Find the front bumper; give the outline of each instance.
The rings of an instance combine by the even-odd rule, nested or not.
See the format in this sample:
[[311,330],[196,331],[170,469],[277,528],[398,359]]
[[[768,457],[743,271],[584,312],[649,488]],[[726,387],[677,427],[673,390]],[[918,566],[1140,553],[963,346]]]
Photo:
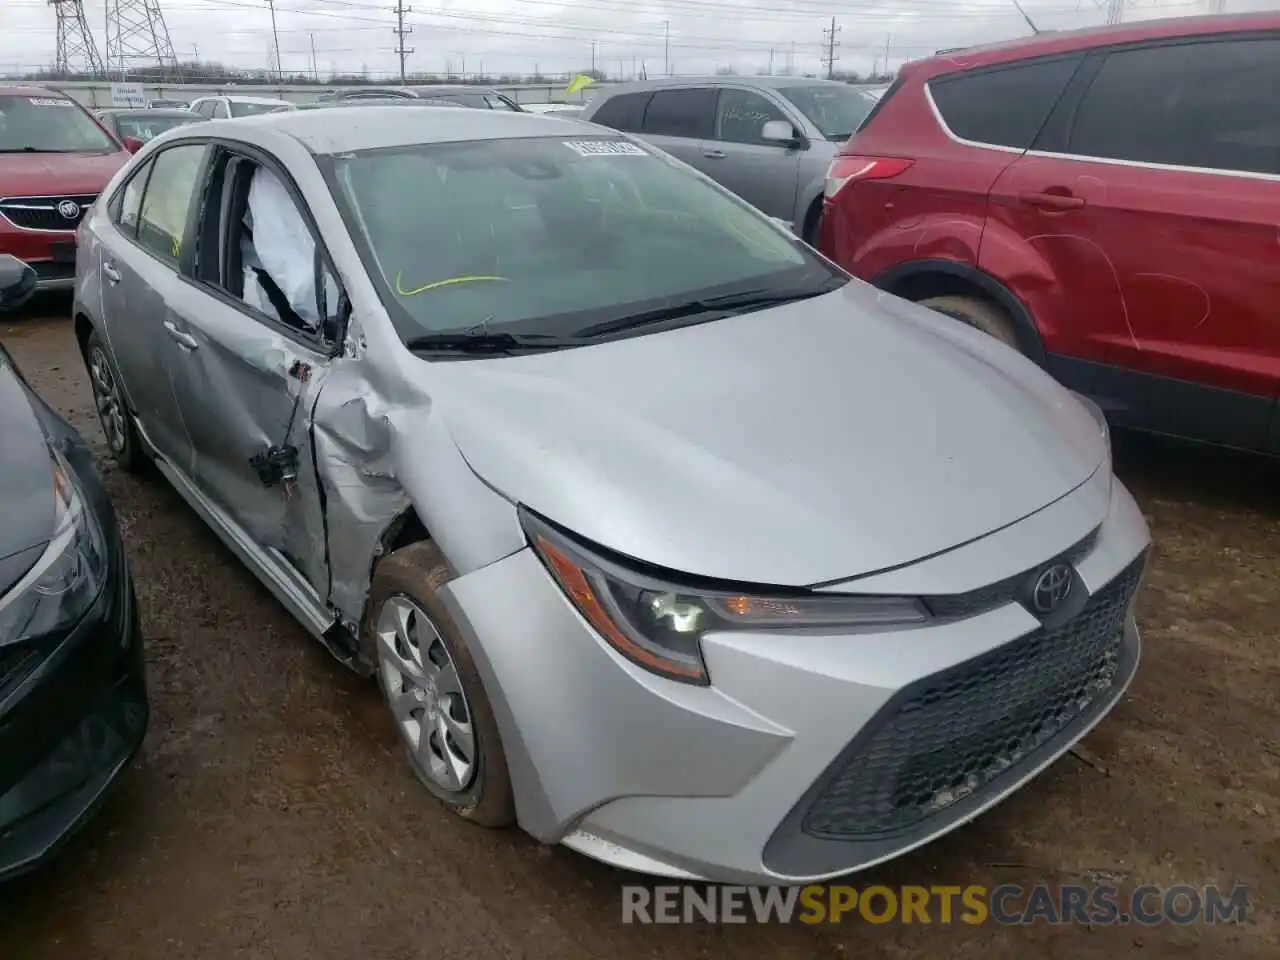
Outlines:
[[528,550],[452,582],[443,593],[476,658],[503,736],[522,827],[543,841],[558,842],[618,866],[645,872],[736,883],[817,882],[887,860],[955,828],[1012,793],[1076,742],[1116,705],[1136,671],[1140,640],[1131,613],[1150,534],[1129,493],[1107,473],[1046,511],[991,537],[890,576],[936,586],[950,571],[985,572],[987,584],[1039,566],[1077,542],[1086,546],[1071,558],[1087,607],[1051,628],[1014,601],[962,612],[920,628],[833,636],[734,633],[706,637],[702,646],[713,686],[702,689],[657,678],[620,657],[590,630]]
[[[0,646],[0,718],[0,880],[8,879],[39,865],[87,821],[143,741],[149,717],[140,624],[131,580],[113,518],[101,517],[110,546],[111,566],[103,591],[75,628],[62,638],[31,645],[24,663],[17,650]],[[94,491],[95,509],[101,509],[100,491]]]
[[20,229],[0,216],[0,253],[10,254],[29,264],[37,274],[37,290],[43,291],[66,290],[74,289],[76,274],[75,256],[77,235],[75,230],[41,231]]

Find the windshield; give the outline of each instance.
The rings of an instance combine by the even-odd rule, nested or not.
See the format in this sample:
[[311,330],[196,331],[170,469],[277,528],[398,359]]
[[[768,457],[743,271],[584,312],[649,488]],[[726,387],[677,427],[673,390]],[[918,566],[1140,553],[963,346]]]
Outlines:
[[121,137],[134,137],[145,142],[173,128],[203,119],[197,115],[189,117],[179,116],[149,116],[140,114],[117,116],[116,121],[117,129]]
[[843,141],[852,135],[868,112],[875,106],[877,98],[868,94],[865,89],[850,86],[824,85],[784,87],[779,91],[799,109],[819,130],[827,140]]
[[329,173],[350,228],[403,338],[458,331],[567,336],[657,310],[684,307],[695,301],[739,294],[812,296],[845,282],[844,277],[758,213],[685,170],[631,142],[614,138],[564,138],[557,137],[435,144],[354,153],[332,158]]
[[105,132],[70,98],[61,97],[19,96],[0,95],[0,152],[85,152],[104,153],[115,152],[120,149]]
[[246,102],[242,101],[230,101],[230,111],[232,117],[241,117],[281,111],[289,109],[288,104]]

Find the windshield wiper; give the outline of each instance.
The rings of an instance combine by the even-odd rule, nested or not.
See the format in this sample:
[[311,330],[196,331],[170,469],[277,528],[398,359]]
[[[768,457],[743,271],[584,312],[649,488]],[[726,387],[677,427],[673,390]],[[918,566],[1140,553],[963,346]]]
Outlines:
[[591,338],[661,322],[703,315],[710,319],[736,314],[811,298],[830,292],[839,285],[825,283],[801,288],[760,288],[729,294],[700,298],[666,307],[655,308],[592,325],[575,332],[576,337]]
[[421,335],[408,338],[404,343],[409,350],[472,353],[507,353],[525,350],[552,350],[582,345],[586,342],[579,338],[565,338],[547,334],[533,334],[447,332]]

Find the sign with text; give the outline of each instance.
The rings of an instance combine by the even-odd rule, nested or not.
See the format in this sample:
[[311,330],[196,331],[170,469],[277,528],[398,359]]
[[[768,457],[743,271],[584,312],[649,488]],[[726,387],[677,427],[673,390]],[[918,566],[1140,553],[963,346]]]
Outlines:
[[110,86],[111,106],[116,107],[145,108],[147,104],[147,99],[142,83],[115,83]]

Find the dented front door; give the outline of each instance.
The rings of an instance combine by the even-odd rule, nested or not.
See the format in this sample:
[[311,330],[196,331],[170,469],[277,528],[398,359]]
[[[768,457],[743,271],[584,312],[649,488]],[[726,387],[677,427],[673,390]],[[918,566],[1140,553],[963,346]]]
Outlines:
[[310,415],[331,363],[325,344],[286,334],[229,297],[192,290],[193,309],[184,311],[185,331],[191,340],[179,356],[181,375],[174,378],[178,405],[194,446],[192,482],[234,520],[262,548],[291,564],[322,599],[329,592],[323,510],[314,465],[309,426]]

